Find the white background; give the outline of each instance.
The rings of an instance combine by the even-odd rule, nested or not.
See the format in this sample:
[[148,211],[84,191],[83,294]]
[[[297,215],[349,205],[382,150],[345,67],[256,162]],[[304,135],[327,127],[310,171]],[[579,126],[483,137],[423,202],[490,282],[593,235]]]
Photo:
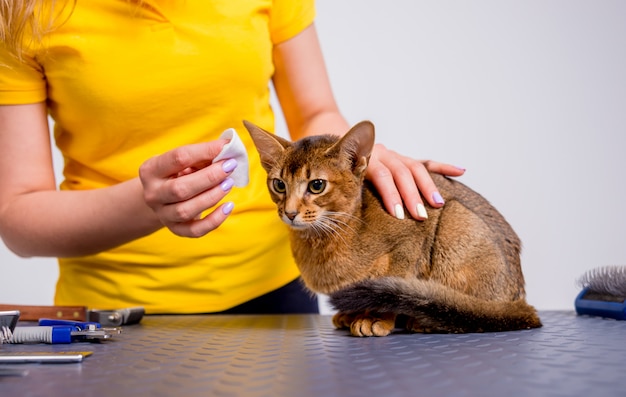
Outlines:
[[[368,118],[377,125],[378,140],[395,150],[414,157],[435,159],[468,168],[461,180],[485,195],[506,217],[524,241],[523,262],[529,302],[540,309],[573,309],[573,301],[579,289],[575,280],[587,270],[603,265],[626,265],[626,190],[623,173],[626,161],[626,1],[537,0],[513,1],[319,0],[317,25],[338,104],[351,123]],[[57,272],[55,259],[19,259],[0,245],[0,303],[51,304]]]

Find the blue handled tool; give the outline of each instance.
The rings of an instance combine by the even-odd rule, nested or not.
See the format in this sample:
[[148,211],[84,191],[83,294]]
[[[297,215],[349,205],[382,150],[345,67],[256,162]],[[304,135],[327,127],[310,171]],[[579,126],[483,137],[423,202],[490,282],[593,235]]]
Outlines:
[[38,321],[39,326],[70,326],[74,327],[78,330],[96,329],[101,328],[101,324],[96,322],[84,321],[63,320],[55,319],[49,319],[43,318]]
[[113,335],[121,333],[121,328],[102,328],[99,323],[91,322],[85,322],[66,320],[41,319],[38,326],[32,326],[16,327],[13,332],[13,336],[7,343],[37,343],[64,344],[81,341],[98,341],[112,338]]
[[626,298],[616,298],[612,301],[613,297],[602,296],[595,294],[587,288],[584,288],[578,295],[575,300],[575,308],[578,315],[587,315],[611,318],[618,320],[626,320]]

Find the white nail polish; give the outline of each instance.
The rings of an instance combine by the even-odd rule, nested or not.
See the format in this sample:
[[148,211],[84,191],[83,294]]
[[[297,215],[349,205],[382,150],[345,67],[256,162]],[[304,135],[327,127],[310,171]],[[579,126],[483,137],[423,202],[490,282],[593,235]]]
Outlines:
[[396,218],[401,220],[404,219],[404,210],[401,204],[396,204],[394,207],[394,211]]
[[418,203],[416,207],[416,210],[418,214],[421,218],[428,218],[428,215],[425,207],[422,203]]

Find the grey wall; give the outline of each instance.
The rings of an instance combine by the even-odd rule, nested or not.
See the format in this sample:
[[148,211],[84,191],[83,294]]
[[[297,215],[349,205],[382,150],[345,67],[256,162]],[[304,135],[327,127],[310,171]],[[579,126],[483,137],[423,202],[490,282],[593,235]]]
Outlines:
[[[482,193],[502,211],[524,241],[523,263],[529,301],[540,309],[571,309],[578,289],[575,281],[584,271],[600,265],[626,265],[626,209],[626,191],[621,170],[626,170],[626,39],[626,1],[495,1],[339,0],[319,0],[317,26],[335,93],[345,115],[352,123],[368,118],[377,124],[378,139],[392,149],[417,158],[431,158],[468,168],[461,180]],[[57,269],[53,259],[19,259],[0,246],[0,302],[51,304]]]

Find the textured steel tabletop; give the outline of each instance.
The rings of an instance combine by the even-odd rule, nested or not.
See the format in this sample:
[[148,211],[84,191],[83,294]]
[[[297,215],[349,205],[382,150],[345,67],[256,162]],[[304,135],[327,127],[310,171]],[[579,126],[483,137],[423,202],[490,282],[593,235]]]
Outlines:
[[139,325],[128,326],[115,339],[99,343],[74,343],[70,345],[1,345],[0,351],[94,351],[81,364],[0,364],[0,396],[249,396],[478,396],[626,396],[624,369],[626,365],[626,322],[589,317],[579,317],[573,312],[540,312],[544,328],[515,332],[451,335],[429,335],[398,333],[384,338],[356,338],[334,329],[329,316],[316,315],[264,316],[146,316]]

